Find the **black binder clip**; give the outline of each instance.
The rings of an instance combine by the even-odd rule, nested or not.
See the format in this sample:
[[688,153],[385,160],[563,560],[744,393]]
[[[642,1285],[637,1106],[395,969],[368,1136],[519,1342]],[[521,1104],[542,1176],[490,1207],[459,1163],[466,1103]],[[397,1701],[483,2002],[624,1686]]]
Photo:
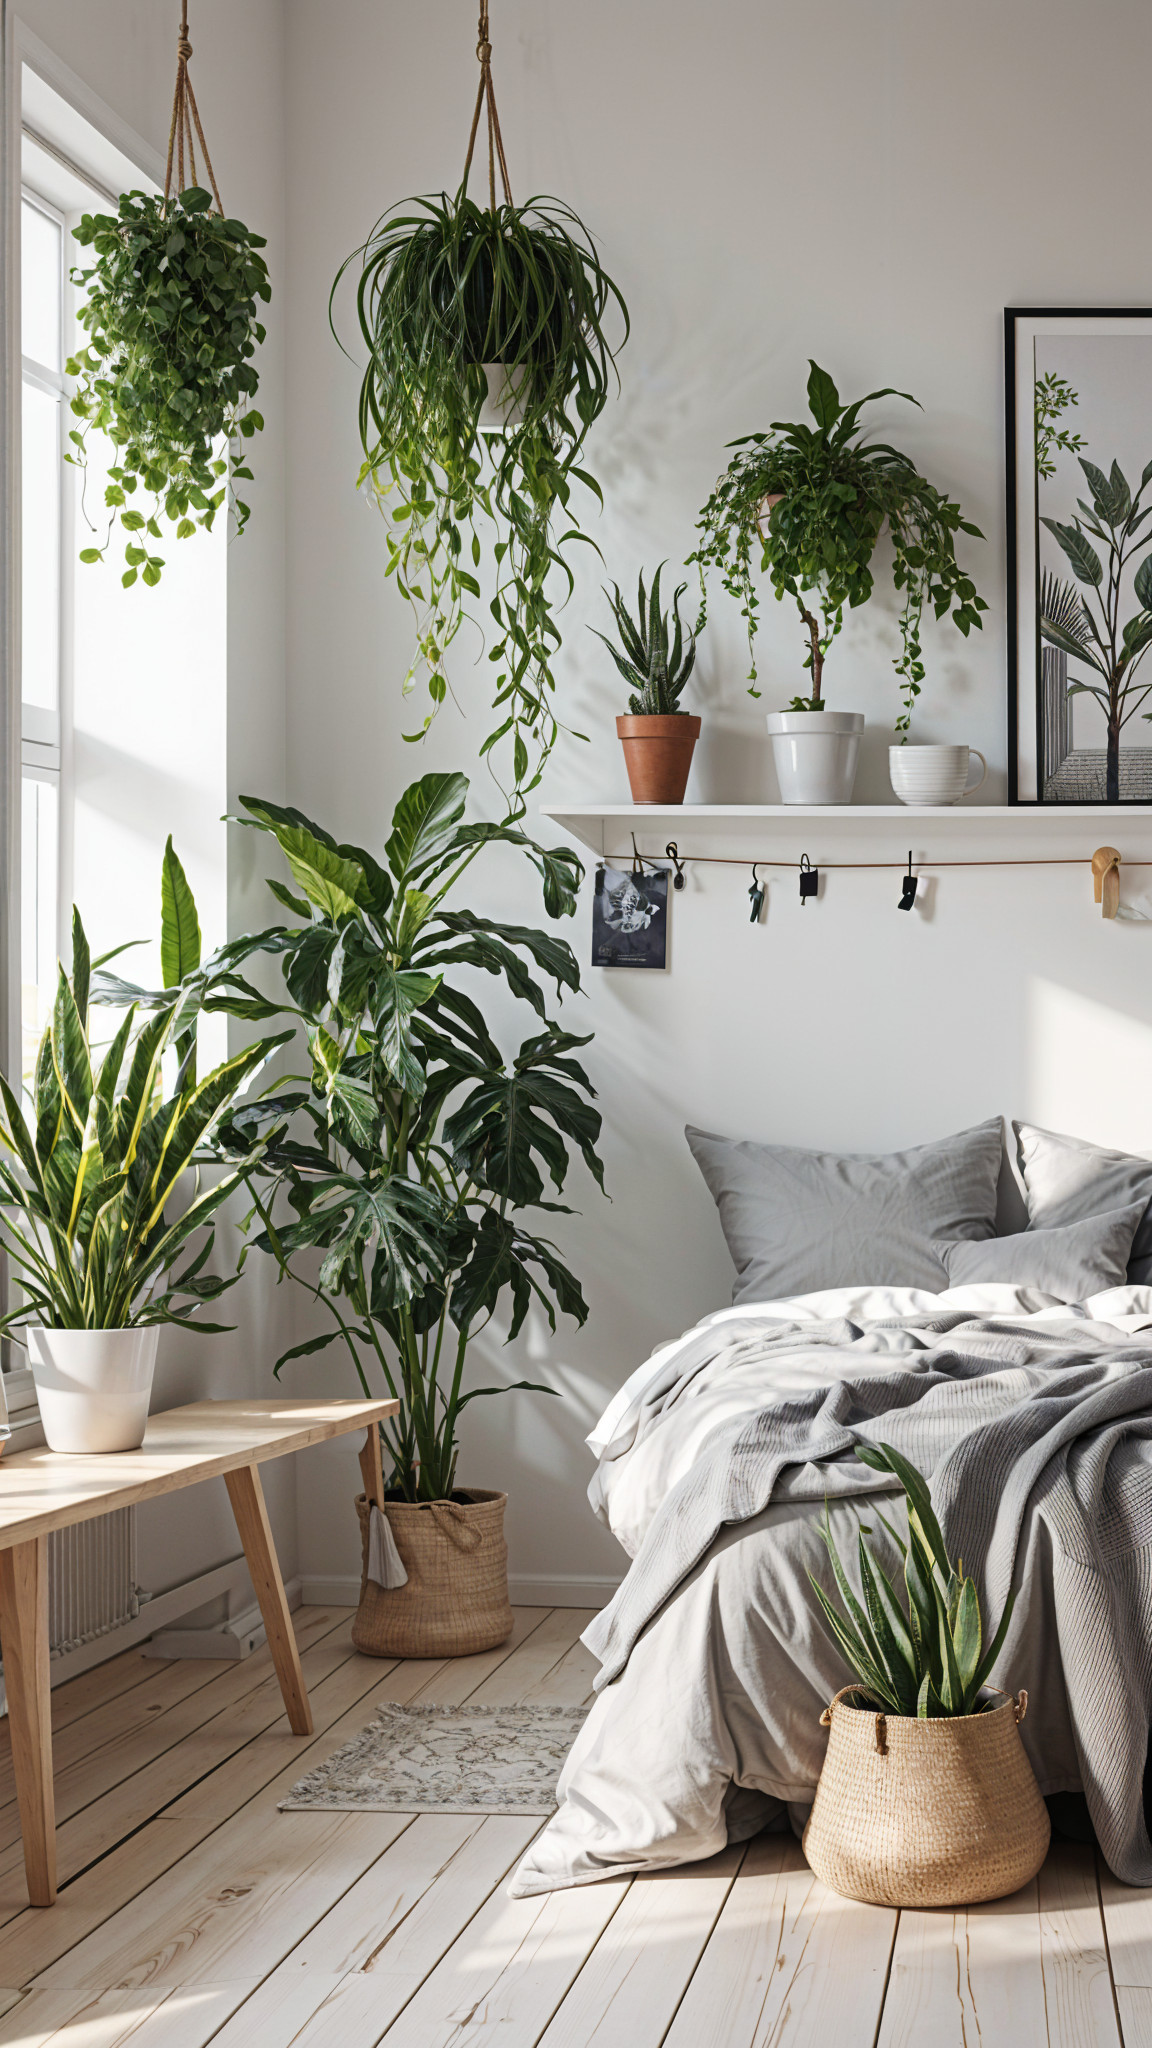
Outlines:
[[756,872],[758,863],[753,863],[752,872],[752,884],[748,891],[751,908],[749,921],[754,924],[759,924],[766,896],[766,884],[759,883]]
[[799,880],[800,895],[803,908],[809,898],[817,898],[819,881],[819,870],[811,866],[808,856],[804,854],[801,859],[801,868]]
[[678,844],[674,841],[667,844],[666,851],[667,856],[672,860],[675,871],[673,887],[677,892],[683,890],[686,884],[686,879],[683,866],[678,857]]
[[912,872],[912,854],[910,849],[908,860],[908,872],[901,880],[901,895],[898,908],[903,911],[910,911],[915,904],[918,884],[918,879]]

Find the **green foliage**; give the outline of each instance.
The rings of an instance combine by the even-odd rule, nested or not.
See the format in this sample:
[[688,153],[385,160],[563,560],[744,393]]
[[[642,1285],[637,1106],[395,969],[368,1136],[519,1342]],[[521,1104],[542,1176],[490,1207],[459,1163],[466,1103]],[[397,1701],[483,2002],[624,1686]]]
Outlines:
[[[224,988],[241,997],[245,988],[219,954],[201,969],[195,905],[169,839],[164,863],[162,956],[166,963],[187,961],[190,931],[196,934],[195,961],[174,985],[149,997],[93,967],[82,921],[73,911],[73,975],[60,968],[52,1018],[39,1047],[31,1093],[31,1121],[8,1083],[0,1076],[0,1235],[25,1299],[0,1320],[6,1332],[32,1321],[59,1328],[115,1328],[169,1321],[206,1331],[220,1327],[189,1320],[235,1282],[203,1272],[214,1240],[211,1226],[194,1253],[190,1245],[257,1159],[259,1143],[230,1155],[229,1170],[201,1189],[199,1166],[220,1161],[212,1143],[214,1130],[273,1050],[292,1034],[258,1041],[196,1082],[195,1033],[199,1009],[217,1007]],[[127,993],[129,1006],[101,1062],[95,1062],[89,1031],[89,1003],[122,1003]],[[161,1062],[170,1046],[182,1051],[172,1092],[164,1095]],[[189,1177],[192,1196],[171,1212]],[[186,1251],[189,1261],[178,1275],[173,1269]]]
[[[1053,534],[1072,569],[1076,587],[1043,571],[1039,596],[1039,626],[1042,639],[1092,671],[1095,681],[1072,678],[1067,694],[1091,694],[1101,707],[1107,723],[1106,802],[1119,802],[1119,739],[1124,726],[1143,708],[1152,683],[1137,683],[1136,674],[1152,641],[1152,553],[1152,531],[1146,529],[1152,507],[1141,510],[1141,500],[1152,479],[1152,462],[1146,465],[1135,495],[1115,460],[1108,475],[1082,455],[1079,459],[1092,502],[1077,499],[1078,513],[1069,524],[1042,515],[1041,523]],[[1122,589],[1125,570],[1142,554],[1132,582],[1139,609],[1121,623]]]
[[[700,566],[702,600],[697,632],[706,618],[706,568],[714,566],[747,621],[751,693],[758,696],[755,657],[758,604],[752,573],[752,549],[759,538],[762,570],[769,575],[778,601],[790,596],[798,607],[807,638],[804,666],[812,674],[812,693],[792,699],[792,710],[821,709],[823,660],[842,626],[844,608],[863,605],[873,593],[872,558],[885,523],[893,543],[893,585],[905,595],[900,619],[901,653],[894,665],[900,679],[904,707],[895,729],[906,736],[925,672],[919,632],[924,604],[930,602],[938,619],[948,613],[965,638],[987,607],[955,559],[954,542],[958,530],[983,539],[979,529],[962,518],[959,505],[939,493],[903,454],[887,444],[862,442],[858,419],[864,405],[886,396],[912,397],[885,387],[845,407],[829,375],[812,362],[807,394],[814,424],[774,422],[770,430],[728,444],[740,450],[718,482],[697,523],[704,538],[691,558]],[[814,593],[814,610],[804,602]]]
[[[586,1042],[549,1021],[542,979],[578,992],[580,974],[572,950],[556,936],[449,908],[446,900],[480,850],[493,842],[515,846],[538,868],[550,916],[571,915],[583,868],[570,850],[538,848],[516,825],[465,824],[466,777],[432,774],[411,785],[396,807],[383,870],[364,849],[342,843],[294,810],[244,797],[245,821],[276,837],[301,895],[276,892],[303,922],[277,933],[288,996],[305,1030],[311,1061],[310,1086],[238,1110],[221,1134],[243,1157],[263,1132],[255,1243],[294,1278],[293,1255],[313,1249],[322,1256],[315,1293],[333,1316],[333,1329],[290,1350],[279,1362],[342,1342],[367,1393],[372,1368],[403,1407],[385,1434],[396,1489],[406,1500],[447,1498],[454,1484],[459,1416],[469,1401],[500,1388],[462,1388],[468,1343],[507,1299],[510,1342],[536,1299],[554,1330],[556,1309],[582,1323],[587,1313],[580,1287],[550,1240],[525,1227],[520,1211],[569,1212],[544,1194],[562,1190],[574,1149],[602,1186],[594,1092],[573,1051]],[[471,969],[487,972],[533,1009],[539,1024],[506,1062],[468,985]],[[272,1216],[276,1194],[286,1196],[288,1215]]]
[[1059,428],[1056,423],[1067,409],[1078,405],[1078,395],[1066,380],[1050,372],[1036,380],[1034,388],[1034,420],[1036,469],[1038,478],[1051,478],[1056,472],[1056,465],[1052,458],[1054,449],[1078,454],[1087,445],[1083,437],[1066,428]]
[[[519,816],[557,736],[552,663],[561,638],[551,572],[571,591],[573,579],[563,548],[582,536],[569,499],[577,480],[601,503],[599,484],[578,462],[588,429],[606,404],[614,355],[605,330],[614,304],[628,332],[628,312],[577,215],[555,200],[537,197],[522,207],[482,208],[461,191],[402,203],[419,211],[389,211],[344,266],[361,263],[357,302],[360,330],[370,353],[358,410],[364,458],[359,478],[387,519],[388,570],[413,611],[417,641],[404,692],[426,675],[430,704],[418,740],[448,693],[447,655],[470,605],[480,601],[481,527],[490,528],[496,588],[490,604],[496,723],[480,749],[485,755],[505,740],[511,752],[509,815]],[[488,393],[483,364],[503,364],[512,405],[502,433],[482,430],[478,421]]]
[[984,1650],[979,1602],[973,1580],[965,1577],[961,1560],[952,1566],[922,1473],[891,1446],[856,1446],[856,1456],[874,1470],[892,1473],[906,1489],[909,1543],[905,1544],[882,1516],[876,1515],[904,1559],[905,1606],[864,1540],[864,1524],[857,1542],[864,1606],[857,1600],[832,1539],[826,1504],[823,1534],[844,1612],[839,1611],[815,1578],[809,1573],[826,1629],[865,1689],[880,1707],[894,1714],[936,1719],[982,1712],[980,1693],[990,1678],[1003,1645],[1015,1599],[1011,1593],[992,1643]]
[[623,601],[618,584],[613,584],[614,597],[610,599],[624,653],[620,653],[597,629],[591,628],[607,647],[619,671],[633,692],[629,699],[629,711],[638,716],[683,715],[678,702],[693,669],[696,652],[695,636],[689,630],[687,650],[683,646],[683,629],[678,607],[686,585],[677,586],[673,601],[675,629],[670,648],[669,615],[660,610],[660,565],[655,573],[650,596],[646,595],[643,571],[639,576],[637,619],[633,622]]
[[[257,317],[257,302],[271,298],[261,236],[211,210],[211,194],[193,186],[166,205],[160,196],[134,192],[121,196],[117,216],[85,214],[73,234],[95,253],[93,267],[72,272],[74,283],[88,291],[78,314],[91,339],[67,364],[68,374],[80,380],[70,408],[82,426],[71,429],[69,461],[86,468],[88,432],[94,427],[106,433],[118,452],[104,497],[111,517],[105,542],[80,551],[84,562],[103,560],[117,520],[126,537],[124,584],[157,584],[165,562],[147,544],[162,539],[161,518],[175,525],[177,539],[212,526],[233,482],[253,476],[239,456],[241,445],[263,426],[262,416],[250,406],[259,382],[251,358],[266,332]],[[238,533],[249,517],[248,505],[234,499]],[[137,492],[151,493],[151,507],[137,505]],[[222,436],[230,444],[226,455],[218,452]]]

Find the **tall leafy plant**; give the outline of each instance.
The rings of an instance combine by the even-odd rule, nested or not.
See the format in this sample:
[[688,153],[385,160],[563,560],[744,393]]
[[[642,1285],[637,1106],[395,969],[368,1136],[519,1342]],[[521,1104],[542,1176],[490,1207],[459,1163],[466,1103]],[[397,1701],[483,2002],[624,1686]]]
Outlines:
[[906,1544],[880,1513],[876,1515],[904,1560],[905,1604],[863,1538],[871,1531],[863,1524],[857,1542],[864,1605],[857,1599],[832,1539],[826,1507],[823,1534],[844,1612],[840,1612],[816,1579],[809,1574],[826,1628],[860,1682],[878,1706],[898,1715],[940,1719],[981,1712],[981,1691],[990,1678],[1004,1642],[1015,1599],[1011,1593],[992,1641],[985,1647],[979,1601],[974,1582],[964,1574],[961,1559],[952,1566],[923,1475],[891,1445],[856,1445],[856,1457],[874,1470],[893,1474],[907,1491],[908,1539]]
[[925,672],[920,634],[924,606],[930,603],[938,619],[948,614],[963,637],[979,626],[986,604],[954,556],[957,532],[984,537],[953,502],[921,475],[912,460],[887,443],[865,441],[858,419],[864,406],[886,395],[914,399],[887,386],[845,406],[829,374],[811,360],[807,392],[813,422],[774,422],[768,432],[743,437],[729,445],[739,450],[708,499],[697,524],[703,539],[690,559],[699,563],[702,598],[698,632],[706,616],[706,569],[717,569],[725,589],[738,600],[747,625],[751,694],[758,695],[755,650],[759,603],[752,572],[755,551],[779,602],[789,597],[797,607],[805,633],[804,667],[811,676],[811,690],[792,699],[792,710],[822,710],[824,661],[843,623],[844,609],[862,606],[873,593],[872,560],[884,527],[892,538],[892,585],[904,595],[900,617],[901,651],[894,663],[904,704],[895,729],[906,737]]
[[[39,1048],[31,1090],[30,1115],[0,1075],[0,1237],[22,1291],[23,1302],[0,1318],[0,1329],[11,1331],[29,1322],[65,1329],[99,1329],[172,1322],[209,1332],[222,1326],[192,1320],[236,1280],[206,1273],[216,1212],[258,1158],[259,1142],[233,1153],[227,1168],[201,1187],[200,1167],[220,1164],[212,1145],[214,1130],[271,1054],[291,1033],[259,1040],[197,1080],[195,1031],[200,1010],[236,1005],[255,1018],[277,1014],[236,973],[226,949],[201,965],[199,926],[192,894],[169,839],[164,863],[162,960],[171,985],[148,996],[101,970],[109,954],[93,964],[80,914],[73,910],[71,975],[60,966],[52,1016]],[[90,1028],[90,1004],[121,1004],[128,993],[127,1009],[102,1057],[96,1058]],[[179,1059],[174,1081],[166,1092],[162,1064],[171,1047]]]
[[[260,1227],[253,1242],[311,1290],[331,1319],[330,1328],[283,1354],[285,1360],[341,1344],[367,1394],[374,1374],[402,1406],[385,1433],[395,1495],[408,1500],[448,1498],[454,1485],[460,1418],[469,1401],[502,1389],[463,1386],[469,1346],[496,1314],[507,1312],[510,1342],[536,1301],[554,1330],[556,1308],[582,1324],[587,1312],[580,1286],[531,1214],[569,1214],[546,1190],[562,1191],[573,1151],[603,1185],[596,1147],[601,1122],[587,1075],[571,1054],[586,1042],[552,1022],[538,975],[552,979],[557,993],[579,990],[578,963],[563,940],[536,929],[499,923],[449,903],[471,863],[489,844],[510,844],[537,867],[550,916],[571,914],[582,869],[569,849],[540,849],[517,826],[465,823],[466,777],[428,774],[408,788],[396,808],[382,866],[363,848],[341,843],[298,811],[243,797],[247,823],[275,837],[294,885],[273,879],[269,887],[299,922],[279,932],[287,1000],[305,1031],[311,1066],[309,1085],[239,1109],[222,1130],[222,1142],[247,1157],[257,1134],[265,1141],[255,1176]],[[478,970],[497,978],[535,1013],[534,1030],[506,1059],[467,984]],[[298,1254],[320,1253],[318,1278],[305,1276]]]
[[[1043,515],[1041,523],[1053,534],[1072,569],[1075,584],[1045,574],[1041,579],[1039,625],[1043,639],[1075,660],[1096,679],[1087,681],[1078,676],[1068,683],[1068,695],[1089,694],[1098,702],[1106,722],[1106,802],[1120,801],[1119,761],[1121,733],[1152,692],[1152,682],[1136,682],[1137,675],[1152,640],[1152,529],[1146,528],[1152,505],[1142,509],[1142,499],[1152,480],[1152,462],[1146,465],[1135,495],[1115,460],[1108,474],[1081,455],[1078,459],[1087,482],[1091,503],[1077,499],[1078,511],[1067,524]],[[1127,604],[1125,580],[1138,556],[1131,587],[1139,608],[1123,619]]]

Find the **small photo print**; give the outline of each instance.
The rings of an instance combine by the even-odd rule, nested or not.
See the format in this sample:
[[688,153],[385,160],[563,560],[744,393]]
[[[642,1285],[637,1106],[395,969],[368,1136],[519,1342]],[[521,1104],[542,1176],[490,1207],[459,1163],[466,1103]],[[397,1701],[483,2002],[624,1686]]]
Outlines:
[[634,874],[601,865],[596,872],[592,920],[592,966],[664,970],[667,962],[668,892],[669,874],[665,868]]

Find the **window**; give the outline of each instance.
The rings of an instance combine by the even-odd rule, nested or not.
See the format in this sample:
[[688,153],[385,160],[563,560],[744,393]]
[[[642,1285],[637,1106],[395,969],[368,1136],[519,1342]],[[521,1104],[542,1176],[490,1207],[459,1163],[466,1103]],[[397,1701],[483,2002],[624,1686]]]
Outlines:
[[59,821],[61,665],[61,598],[65,500],[63,451],[65,222],[63,216],[42,197],[25,187],[21,207],[22,440],[22,796],[21,915],[22,1067],[27,1080],[52,1003],[59,946]]

